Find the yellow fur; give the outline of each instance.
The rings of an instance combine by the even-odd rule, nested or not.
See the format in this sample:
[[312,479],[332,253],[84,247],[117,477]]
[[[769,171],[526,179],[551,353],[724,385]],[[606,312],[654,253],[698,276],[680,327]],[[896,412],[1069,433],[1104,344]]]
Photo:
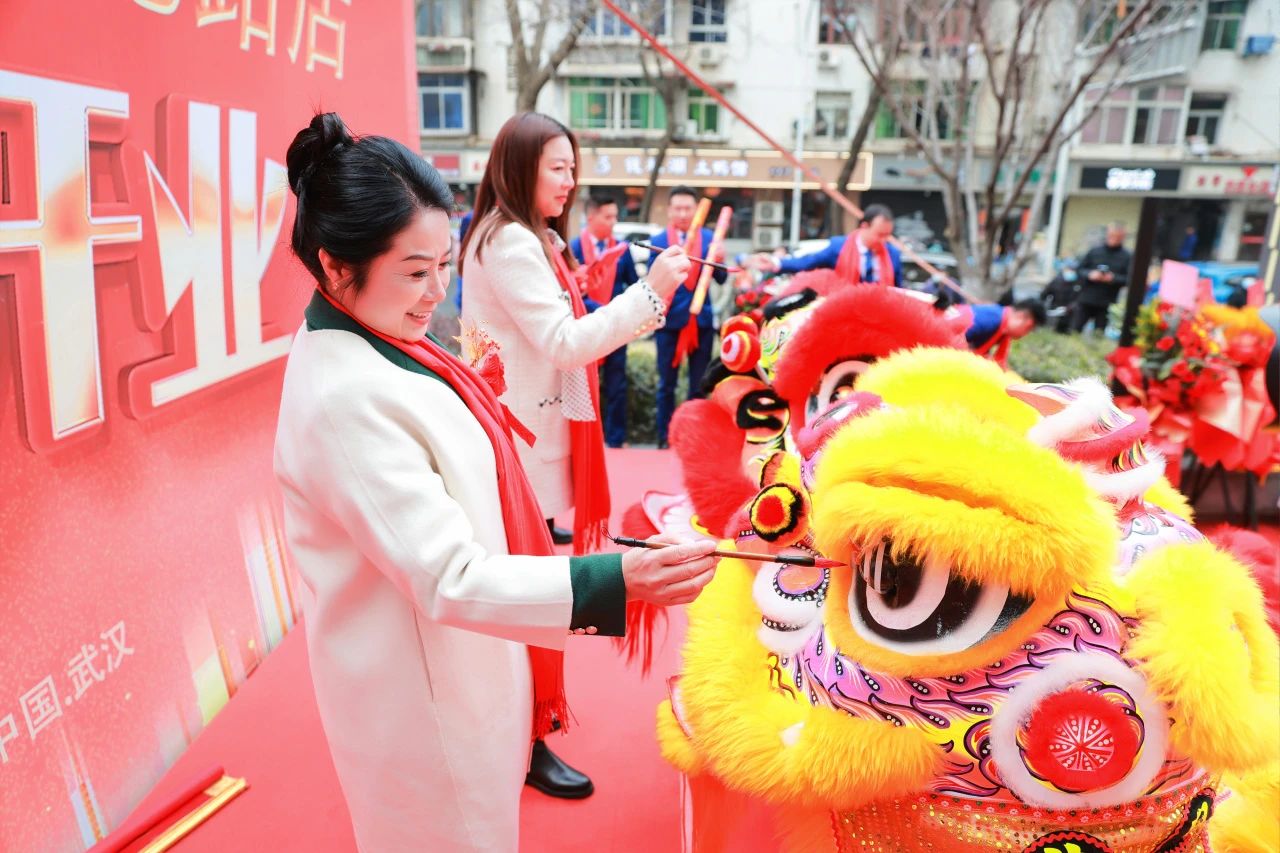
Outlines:
[[[710,770],[732,788],[774,802],[849,809],[875,798],[904,794],[922,787],[932,775],[943,756],[925,735],[915,729],[887,727],[877,721],[857,719],[827,709],[813,708],[801,698],[788,695],[769,685],[768,653],[755,637],[760,617],[751,599],[752,570],[739,561],[722,560],[715,578],[692,607],[681,689],[695,745]],[[790,747],[783,743],[783,732],[798,724],[804,724],[798,741]]]
[[1266,619],[1257,585],[1246,569],[1229,556],[1204,543],[1168,546],[1140,560],[1125,581],[1136,602],[1139,621],[1127,651],[1135,659],[1153,691],[1170,706],[1175,723],[1169,731],[1174,747],[1203,766],[1219,771],[1245,773],[1280,759],[1280,646]]
[[1208,824],[1213,853],[1280,853],[1280,797],[1280,764],[1274,764],[1244,777],[1228,777],[1223,782],[1231,794],[1218,807],[1214,819]]
[[1143,495],[1146,501],[1161,507],[1189,522],[1194,522],[1194,512],[1186,497],[1171,484],[1165,477],[1161,476],[1151,488]]
[[875,393],[892,406],[903,407],[927,404],[962,408],[983,420],[1005,424],[1021,435],[1035,423],[1038,416],[1032,408],[1008,395],[1005,388],[1021,380],[994,363],[962,350],[921,347],[894,355],[871,366],[857,381],[857,390]]
[[658,707],[657,716],[657,728],[660,750],[663,758],[682,772],[691,775],[701,773],[703,764],[701,757],[680,726],[676,719],[669,700],[663,700]]
[[1089,490],[1081,474],[1051,451],[1033,445],[1004,428],[961,411],[926,409],[886,411],[850,423],[828,442],[816,473],[814,526],[819,550],[834,559],[850,561],[853,546],[873,547],[883,539],[918,558],[927,553],[950,564],[961,576],[973,581],[1005,584],[1018,593],[1061,598],[1072,586],[1108,575],[1114,558],[1117,536],[1112,508]]

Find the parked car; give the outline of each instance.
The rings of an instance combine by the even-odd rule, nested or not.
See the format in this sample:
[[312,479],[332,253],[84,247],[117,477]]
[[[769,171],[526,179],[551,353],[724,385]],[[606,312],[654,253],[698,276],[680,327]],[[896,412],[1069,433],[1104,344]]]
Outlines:
[[632,243],[630,251],[639,275],[644,276],[647,272],[647,266],[650,255],[650,250],[636,247],[635,242],[649,242],[656,235],[664,231],[666,227],[652,223],[626,222],[619,222],[614,225],[613,235],[616,240]]
[[[1189,264],[1198,269],[1200,278],[1211,280],[1214,300],[1219,303],[1244,306],[1246,290],[1260,275],[1259,265],[1254,262],[1238,262],[1196,261]],[[1154,299],[1159,289],[1159,279],[1149,285],[1146,300]]]

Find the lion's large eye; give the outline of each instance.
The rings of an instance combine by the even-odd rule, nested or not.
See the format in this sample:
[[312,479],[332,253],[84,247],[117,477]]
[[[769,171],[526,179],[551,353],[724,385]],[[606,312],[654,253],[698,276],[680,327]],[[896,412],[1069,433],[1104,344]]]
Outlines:
[[833,405],[853,391],[857,379],[875,360],[875,356],[863,356],[838,362],[827,369],[822,377],[817,391],[808,398],[806,409],[806,423],[810,423]]
[[931,557],[920,561],[907,554],[893,554],[889,543],[881,543],[878,547],[865,551],[850,591],[849,608],[853,629],[868,641],[902,654],[923,656],[958,652],[975,646],[1004,630],[1030,606],[1030,600],[1010,593],[1006,585],[972,584],[951,571],[949,566]]

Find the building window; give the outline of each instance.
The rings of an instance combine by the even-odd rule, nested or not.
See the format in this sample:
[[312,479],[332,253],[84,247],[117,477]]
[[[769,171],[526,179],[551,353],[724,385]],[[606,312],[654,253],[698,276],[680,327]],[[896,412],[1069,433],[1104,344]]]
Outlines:
[[464,0],[418,0],[416,19],[416,34],[421,37],[466,37]]
[[726,8],[727,0],[690,0],[691,14],[689,33],[689,42],[723,42],[727,41]]
[[693,88],[688,91],[688,108],[689,134],[695,137],[715,137],[721,135],[720,124],[721,108],[719,104],[705,92],[700,89]]
[[857,16],[849,0],[824,0],[821,8],[820,17],[819,44],[843,44],[847,42],[858,26]]
[[816,98],[814,122],[812,132],[814,138],[840,140],[848,138],[850,130],[851,97],[850,93],[826,93],[818,92]]
[[[955,138],[956,127],[963,123],[953,120],[951,109],[957,99],[954,94],[954,84],[942,83],[936,97],[936,104],[932,121],[928,121],[925,103],[927,98],[925,81],[899,81],[892,84],[895,91],[887,98],[882,100],[876,117],[875,132],[877,139],[894,139],[909,138],[910,134],[905,130],[888,102],[890,98],[901,106],[903,114],[912,120],[916,133],[926,138],[950,140]],[[968,114],[973,95],[973,88],[961,108],[963,113]]]
[[1192,137],[1201,137],[1210,145],[1216,144],[1218,129],[1224,113],[1226,101],[1226,96],[1198,94],[1192,93],[1187,119],[1185,134],[1188,139]]
[[418,74],[421,105],[421,127],[423,133],[439,135],[462,135],[470,132],[470,92],[466,74]]
[[[634,36],[636,32],[611,11],[600,9],[591,14],[582,35],[588,38],[624,38]],[[668,18],[670,14],[670,0],[665,2],[642,4],[640,8],[636,8],[634,3],[630,9],[626,3],[620,4],[624,10],[652,33],[659,36],[666,34]]]
[[1081,139],[1086,143],[1119,144],[1155,144],[1170,145],[1178,143],[1186,91],[1185,86],[1174,85],[1118,89],[1110,94],[1082,128]]
[[570,126],[575,129],[623,131],[628,130],[660,130],[666,127],[665,105],[656,91],[641,80],[624,78],[585,78],[575,77],[569,79],[570,115]]
[[1241,27],[1247,6],[1246,0],[1226,0],[1226,2],[1214,2],[1208,2],[1208,9],[1202,41],[1201,50],[1236,50]]

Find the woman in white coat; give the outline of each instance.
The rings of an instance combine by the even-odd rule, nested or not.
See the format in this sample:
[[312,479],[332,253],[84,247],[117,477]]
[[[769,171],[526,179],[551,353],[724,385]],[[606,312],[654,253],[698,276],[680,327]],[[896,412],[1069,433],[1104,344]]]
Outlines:
[[473,221],[460,250],[467,285],[463,301],[463,320],[485,329],[509,355],[508,391],[501,399],[536,437],[535,445],[517,447],[541,505],[549,518],[575,507],[574,540],[580,552],[598,545],[609,511],[596,367],[598,359],[662,326],[672,294],[688,275],[690,261],[678,247],[658,255],[645,278],[590,314],[586,312],[566,235],[576,190],[579,151],[575,135],[560,122],[539,113],[521,113],[508,120],[496,135],[476,198]]
[[275,468],[284,496],[286,536],[306,589],[303,600],[312,677],[320,714],[359,845],[363,851],[517,851],[519,800],[530,742],[564,706],[561,648],[569,633],[620,634],[627,597],[666,605],[691,600],[715,571],[709,543],[580,558],[554,557],[541,511],[519,463],[504,410],[485,380],[425,334],[431,313],[444,296],[449,274],[451,193],[440,175],[402,144],[382,137],[352,138],[336,114],[319,115],[297,135],[287,154],[290,182],[298,200],[291,247],[318,284],[287,362],[276,443]]

